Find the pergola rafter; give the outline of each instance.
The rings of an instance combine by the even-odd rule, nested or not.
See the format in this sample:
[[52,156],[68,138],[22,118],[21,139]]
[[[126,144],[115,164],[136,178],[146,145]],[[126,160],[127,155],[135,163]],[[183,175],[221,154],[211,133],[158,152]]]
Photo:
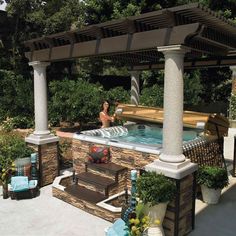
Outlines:
[[45,61],[49,62],[77,58],[87,57],[123,59],[128,66],[142,66],[145,61],[149,68],[161,67],[156,65],[159,63],[156,58],[153,58],[153,53],[159,46],[180,45],[188,46],[191,50],[185,57],[186,61],[194,60],[194,64],[198,59],[201,63],[203,55],[205,59],[205,67],[209,61],[218,57],[229,57],[228,62],[236,64],[236,62],[232,56],[232,52],[236,52],[236,27],[233,23],[216,13],[197,3],[187,5],[174,7],[153,12],[146,13],[138,16],[132,16],[125,19],[121,19],[84,27],[83,29],[60,33],[30,40],[25,42],[26,50],[25,54],[29,61]]

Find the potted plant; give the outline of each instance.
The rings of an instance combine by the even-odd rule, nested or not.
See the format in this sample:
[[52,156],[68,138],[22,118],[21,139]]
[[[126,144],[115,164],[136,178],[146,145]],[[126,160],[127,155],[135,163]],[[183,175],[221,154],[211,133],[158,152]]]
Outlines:
[[[144,205],[144,214],[150,217],[148,232],[148,236],[155,232],[152,231],[157,231],[157,226],[156,221],[158,220],[160,222],[160,226],[162,229],[162,223],[164,219],[168,202],[172,201],[175,195],[176,188],[175,183],[168,178],[162,174],[158,174],[155,172],[144,172],[137,180],[137,194],[139,199]],[[164,235],[163,230],[161,230],[162,234],[157,235]]]
[[204,166],[199,168],[197,175],[197,183],[200,184],[202,193],[203,201],[209,204],[214,204],[218,203],[221,193],[222,189],[228,185],[229,183],[227,170],[224,168],[213,166]]

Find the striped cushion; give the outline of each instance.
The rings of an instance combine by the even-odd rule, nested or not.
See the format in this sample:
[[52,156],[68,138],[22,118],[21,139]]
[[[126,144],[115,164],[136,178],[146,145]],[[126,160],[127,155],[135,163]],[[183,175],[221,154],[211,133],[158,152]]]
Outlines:
[[15,175],[18,176],[26,176],[30,177],[31,169],[31,164],[25,164],[27,165],[20,166],[16,166],[16,171]]

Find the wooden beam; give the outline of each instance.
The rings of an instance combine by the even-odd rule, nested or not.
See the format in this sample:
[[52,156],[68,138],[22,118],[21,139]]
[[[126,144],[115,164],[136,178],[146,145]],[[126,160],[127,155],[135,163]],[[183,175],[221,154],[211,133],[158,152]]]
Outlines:
[[72,56],[70,52],[70,45],[60,46],[51,48],[51,53],[49,53],[49,49],[35,50],[30,53],[26,51],[25,56],[31,61],[39,60],[44,61],[66,60],[68,59],[102,55],[136,51],[150,49],[155,49],[159,46],[173,45],[178,44],[184,44],[186,38],[191,34],[193,34],[198,31],[199,27],[199,23],[194,23],[192,24],[182,25],[169,28],[159,29],[142,32],[134,33],[131,38],[127,35],[128,34],[109,38],[103,38],[99,40],[93,40],[85,42],[75,43],[72,54]]
[[[217,67],[227,67],[236,65],[236,56],[232,57],[224,57],[220,59],[218,58],[198,59],[191,61],[187,61],[187,59],[184,63],[184,67],[185,69],[200,68],[207,68],[212,67],[210,68]],[[130,70],[144,70],[159,69],[163,69],[164,67],[164,62],[158,62],[160,63],[153,64],[139,65],[131,67],[130,66]]]

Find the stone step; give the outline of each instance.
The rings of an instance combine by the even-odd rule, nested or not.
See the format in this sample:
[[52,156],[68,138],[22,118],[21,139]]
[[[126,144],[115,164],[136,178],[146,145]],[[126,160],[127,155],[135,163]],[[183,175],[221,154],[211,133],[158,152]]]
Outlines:
[[89,202],[95,204],[106,199],[106,196],[100,193],[96,192],[90,190],[85,188],[78,185],[71,185],[65,188],[65,192],[69,193],[71,195],[77,199],[78,199]]
[[91,173],[87,172],[83,172],[85,173],[81,173],[76,176],[78,179],[78,185],[86,188],[96,192],[99,192],[104,195],[107,196],[109,195],[109,190],[116,186],[117,184],[117,182],[109,178],[108,178]]
[[91,173],[92,173],[105,177],[112,179],[116,181],[118,181],[118,177],[120,173],[121,174],[128,171],[128,170],[126,167],[112,163],[112,162],[108,163],[103,163],[99,164],[93,163],[87,163],[85,164],[86,170],[86,172]]

